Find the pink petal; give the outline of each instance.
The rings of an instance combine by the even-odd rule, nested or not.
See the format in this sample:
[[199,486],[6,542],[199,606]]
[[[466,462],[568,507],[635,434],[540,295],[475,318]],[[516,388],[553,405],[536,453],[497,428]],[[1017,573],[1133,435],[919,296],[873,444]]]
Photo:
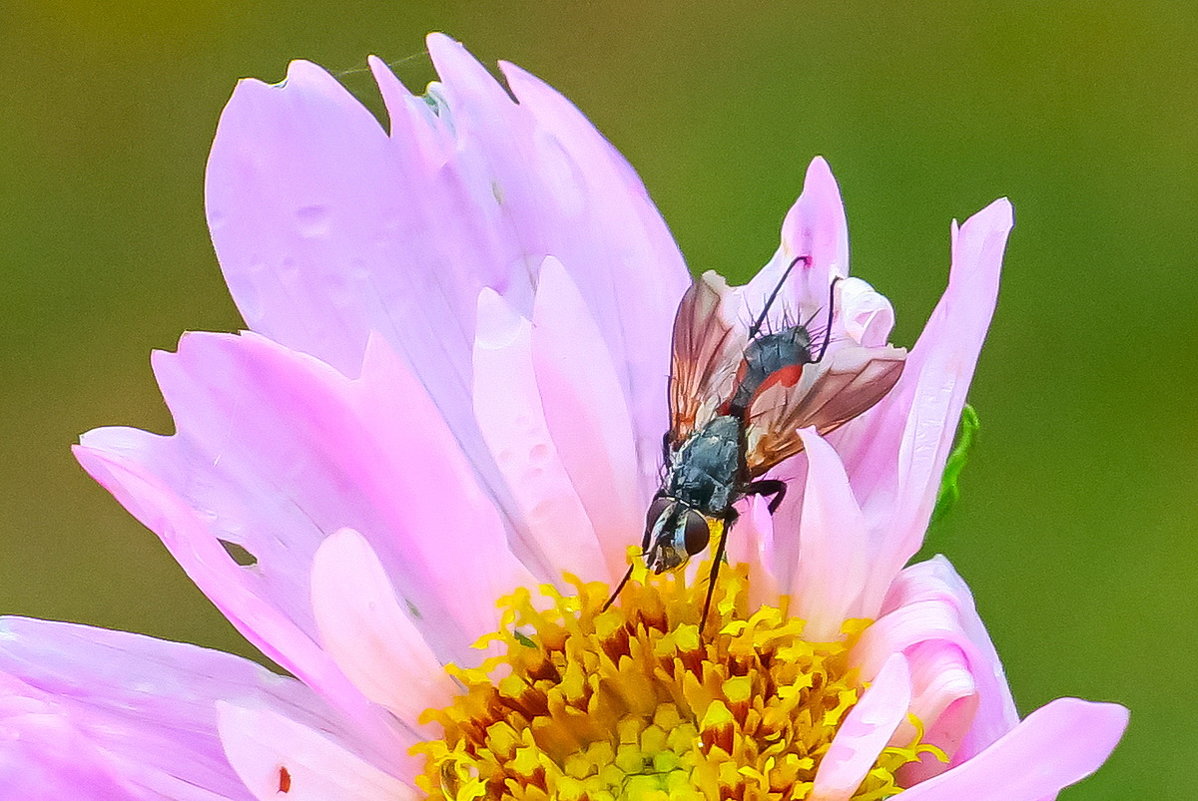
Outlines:
[[[351,737],[357,723],[337,716],[299,681],[277,675],[239,657],[193,646],[90,627],[8,617],[0,621],[0,755],[0,798],[178,799],[182,801],[210,801],[215,798],[246,799],[250,797],[226,761],[216,730],[216,702],[219,698],[268,708],[283,716]],[[354,737],[372,758],[387,765],[411,743],[394,737],[375,750]],[[71,790],[55,796],[56,787]]]
[[[358,718],[376,742],[386,742],[396,736],[381,710],[368,702],[305,631],[270,598],[267,590],[260,588],[261,575],[256,571],[238,566],[221,545],[220,535],[212,535],[194,509],[145,467],[121,456],[118,450],[107,452],[81,445],[73,450],[81,465],[145,526],[154,531],[196,584],[240,632],[263,653],[319,693],[326,701]],[[119,448],[130,434],[145,434],[117,429],[99,429],[86,436],[107,441],[106,447]]]
[[588,304],[620,374],[634,428],[642,481],[653,481],[659,464],[661,434],[666,430],[666,379],[669,369],[669,345],[674,312],[691,279],[676,244],[635,171],[572,103],[539,79],[513,65],[504,62],[500,66],[522,110],[534,120],[533,149],[540,168],[527,171],[544,182],[534,200],[561,196],[576,181],[584,188],[584,212],[564,228],[542,213],[525,215],[528,221],[539,223],[553,243],[545,252],[560,259]]
[[810,164],[805,176],[803,192],[786,216],[782,228],[783,245],[795,256],[810,255],[814,270],[824,272],[826,277],[816,282],[819,287],[827,286],[832,275],[847,275],[849,255],[847,223],[839,188],[825,159],[816,156]]
[[332,799],[352,799],[356,801],[403,801],[420,798],[420,793],[396,777],[381,770],[330,739],[327,734],[265,708],[247,707],[222,702],[217,705],[219,733],[228,759],[236,772],[258,801],[276,801],[283,796],[292,801],[328,801]]
[[474,299],[482,285],[504,285],[513,274],[510,264],[495,257],[494,234],[471,230],[462,217],[470,209],[438,175],[442,165],[428,143],[450,135],[429,111],[396,127],[404,139],[391,139],[367,110],[327,72],[312,63],[293,61],[285,81],[273,86],[252,79],[240,82],[222,115],[208,163],[206,198],[210,230],[230,290],[249,327],[297,350],[315,355],[349,375],[356,375],[371,331],[382,333],[438,385],[433,394],[466,397]]
[[[635,173],[572,105],[530,75],[506,66],[518,103],[459,44],[435,34],[427,43],[442,80],[428,95],[435,108],[408,93],[378,61],[371,62],[390,115],[390,137],[332,77],[312,64],[296,62],[280,86],[242,81],[223,114],[209,164],[206,199],[214,242],[234,298],[251,328],[291,347],[320,357],[348,375],[355,375],[369,334],[377,330],[410,361],[474,459],[482,448],[470,420],[470,362],[475,304],[480,288],[492,287],[528,316],[541,262],[551,254],[563,260],[584,292],[620,369],[620,386],[634,414],[643,472],[651,474],[658,454],[655,439],[665,427],[664,394],[671,315],[689,280],[680,254]],[[488,486],[494,476],[482,466]]]
[[907,714],[910,701],[910,677],[904,656],[896,653],[891,656],[857,703],[846,716],[819,765],[809,799],[813,801],[848,801],[874,766],[881,752]]
[[759,496],[751,496],[744,502],[739,519],[730,532],[726,551],[729,564],[749,564],[749,581],[748,600],[750,608],[758,608],[764,605],[777,605],[781,592],[778,577],[776,573],[777,561],[774,556],[774,519],[768,510],[768,502]]
[[801,546],[801,519],[805,505],[805,493],[808,480],[809,466],[807,453],[800,453],[795,457],[784,461],[768,473],[768,477],[785,481],[788,487],[784,500],[772,517],[770,524],[773,535],[769,542],[766,557],[778,582],[779,590],[793,586],[795,582],[794,574],[799,568],[799,553]]
[[789,307],[800,309],[811,305],[826,306],[829,286],[834,276],[848,276],[849,258],[847,223],[839,189],[827,163],[822,157],[816,157],[808,167],[802,192],[786,216],[782,226],[781,247],[767,265],[763,267],[744,289],[750,306],[760,312],[764,298],[769,295],[793,260],[798,257],[807,257],[810,261],[796,265],[788,282]]
[[[933,639],[913,645],[905,651],[912,669],[912,698],[910,712],[922,725],[922,741],[937,746],[950,758],[950,765],[963,760],[961,745],[970,732],[979,708],[978,685],[972,672],[968,654],[951,642]],[[923,754],[919,762],[906,765],[901,769],[901,777],[911,783],[928,778],[944,771],[950,766],[933,754]],[[896,744],[909,744],[917,733],[914,725],[908,721],[900,729],[894,740]]]
[[436,736],[436,731],[426,732],[417,722],[423,710],[447,705],[458,689],[424,640],[417,626],[400,606],[393,587],[379,559],[365,539],[353,529],[343,529],[329,536],[316,552],[312,568],[311,591],[314,613],[322,644],[343,671],[371,701],[385,705],[407,728],[424,738]]
[[1102,764],[1118,742],[1128,722],[1128,710],[1116,704],[1092,703],[1069,697],[1053,701],[1032,713],[1014,729],[969,760],[936,777],[902,792],[903,801],[958,801],[964,797],[974,801],[1038,801],[1089,775]]
[[625,559],[619,541],[600,542],[565,467],[547,425],[533,364],[531,322],[517,314],[497,293],[484,289],[479,298],[478,327],[474,353],[474,405],[479,427],[495,461],[511,492],[529,535],[531,556],[524,561],[538,566],[537,575],[541,581],[560,582],[563,570],[587,580],[610,581],[624,571]]
[[[1019,722],[998,658],[978,618],[967,588],[942,556],[934,560],[909,567],[900,576],[887,599],[885,614],[864,632],[849,657],[867,681],[893,653],[904,652],[911,665],[915,694],[911,710],[925,727],[925,739],[943,749],[951,757],[950,766],[968,759]],[[926,758],[919,768],[909,768],[904,775],[924,777],[944,771],[945,764]]]
[[[431,267],[435,232],[419,205],[406,201],[404,189],[421,180],[429,167],[394,146],[368,110],[323,69],[306,61],[292,62],[285,81],[273,86],[252,79],[240,81],[220,120],[208,164],[206,193],[209,227],[230,290],[249,327],[290,347],[317,356],[350,376],[357,373],[370,331],[377,330],[398,338],[431,330],[450,334],[446,322],[469,318],[472,295],[456,291],[458,272],[437,273],[420,292],[409,270],[395,268],[423,257],[419,266]],[[465,376],[462,334],[458,331],[459,348],[447,352],[452,367]],[[429,288],[441,289],[441,303],[433,304]]]
[[[428,38],[429,53],[443,80],[436,93],[445,97],[457,141],[475,146],[457,150],[454,165],[479,198],[495,198],[495,227],[514,239],[519,254],[512,269],[533,272],[550,256],[560,260],[579,289],[608,348],[634,426],[636,451],[642,480],[650,480],[656,472],[662,432],[667,424],[664,400],[673,312],[690,280],[679,251],[638,177],[625,161],[570,102],[539,80],[511,64],[500,65],[518,102],[515,106],[487,70],[458,43],[437,33]],[[511,297],[514,307],[527,317],[529,307]],[[492,285],[507,296],[503,286]]]
[[952,268],[948,287],[910,355],[900,381],[884,400],[844,430],[835,440],[872,529],[879,532],[871,577],[866,586],[866,609],[877,609],[892,579],[922,542],[971,378],[994,309],[1004,246],[1013,222],[1011,205],[1004,199],[995,202],[952,231]]
[[[405,599],[420,610],[422,630],[443,659],[478,659],[468,645],[498,622],[493,599],[529,579],[506,545],[503,523],[421,384],[380,340],[373,341],[359,381],[350,381],[327,366],[255,336],[193,335],[184,336],[177,354],[157,353],[155,364],[164,395],[176,419],[177,434],[166,438],[126,429],[104,429],[84,436],[79,458],[142,522],[159,534],[192,577],[243,632],[281,664],[325,691],[346,683],[316,645],[307,578],[312,557],[327,533],[353,526],[369,540]],[[238,543],[258,559],[252,567],[239,567],[223,551],[220,540]]]
[[[76,726],[52,700],[42,701],[19,695],[23,688],[11,686],[7,679],[0,677],[0,772],[0,798],[18,801],[60,801],[65,798],[76,798],[88,801],[119,801],[161,799],[161,795],[150,790],[134,787],[118,775],[112,757]],[[238,790],[239,782],[227,783],[227,794],[216,793],[206,788],[192,786],[190,793],[184,786],[175,797],[181,801],[214,801],[218,799],[248,799],[248,794]],[[155,769],[147,766],[145,774]],[[165,782],[173,781],[164,774]]]
[[840,326],[851,340],[869,347],[879,347],[887,344],[894,321],[894,312],[889,300],[866,282],[856,277],[849,277],[839,284],[839,307],[837,311]]
[[799,431],[807,453],[808,467],[799,528],[799,557],[789,584],[793,614],[806,621],[803,637],[816,641],[835,639],[840,636],[843,621],[860,616],[859,599],[861,582],[867,570],[865,542],[867,535],[865,523],[839,459],[829,444],[810,428]]
[[550,258],[542,268],[533,315],[532,346],[533,362],[549,432],[591,522],[605,548],[616,548],[622,563],[624,548],[639,541],[651,486],[639,481],[632,423],[611,355],[579,292],[562,266]]
[[[342,452],[352,469],[361,470],[361,485],[373,492],[379,506],[389,505],[389,536],[382,537],[374,530],[358,528],[377,551],[394,583],[419,610],[421,630],[430,643],[446,642],[457,656],[458,664],[471,664],[478,655],[462,656],[460,641],[444,639],[453,633],[446,623],[457,620],[469,643],[496,629],[500,617],[494,601],[519,586],[535,583],[527,568],[511,553],[511,534],[487,490],[476,480],[471,463],[456,445],[455,432],[448,427],[417,377],[380,337],[371,338],[363,366],[363,379],[355,384],[358,415],[368,423],[367,445],[385,457],[379,469],[372,469],[364,455]],[[434,594],[449,612],[446,619],[417,602],[415,591]],[[448,650],[438,648],[439,655],[448,662]]]
[[389,120],[389,135],[393,142],[393,153],[405,164],[413,182],[433,180],[423,174],[420,165],[427,165],[434,168],[441,167],[451,159],[455,146],[452,129],[446,122],[441,113],[447,111],[440,106],[436,111],[429,101],[440,102],[435,94],[422,97],[415,96],[403,85],[382,59],[372,55],[368,57],[368,65],[380,91]]
[[962,651],[967,660],[978,698],[977,710],[952,764],[968,759],[1014,727],[1019,719],[1000,659],[979,615],[968,586],[945,557],[936,555],[933,559],[905,568],[896,580],[886,601],[887,608],[929,600],[951,605],[956,621],[968,644]]
[[[213,241],[231,292],[249,327],[293,349],[316,356],[348,376],[357,376],[371,332],[378,333],[407,358],[491,492],[502,505],[501,483],[473,422],[470,394],[470,358],[475,300],[482,285],[505,286],[512,259],[497,257],[480,232],[463,229],[477,214],[439,180],[441,163],[428,154],[428,139],[448,135],[430,112],[424,112],[424,132],[396,143],[386,135],[370,113],[324,70],[308,62],[293,62],[285,82],[272,86],[253,80],[241,81],[222,115],[208,164],[206,202]],[[527,277],[523,294],[531,296]]]
[[[912,693],[910,712],[921,723],[923,741],[939,747],[949,756],[952,765],[962,761],[961,745],[970,732],[979,704],[978,686],[973,676],[971,660],[978,658],[960,631],[951,609],[931,601],[920,601],[908,605],[882,618],[868,630],[851,655],[851,663],[859,667],[862,677],[867,681],[884,661],[897,653],[905,654],[911,667]],[[904,766],[901,776],[908,781],[922,780],[946,770],[950,766],[931,755],[925,755],[920,762]],[[917,733],[912,722],[903,722],[892,742],[904,744],[910,743]]]

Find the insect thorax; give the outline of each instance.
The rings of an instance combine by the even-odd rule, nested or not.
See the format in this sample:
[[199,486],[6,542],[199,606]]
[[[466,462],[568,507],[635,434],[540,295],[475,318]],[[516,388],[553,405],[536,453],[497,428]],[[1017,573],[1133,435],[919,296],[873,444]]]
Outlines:
[[740,471],[742,426],[736,418],[721,414],[692,434],[671,457],[666,483],[666,490],[668,495],[709,516],[723,516],[735,500]]

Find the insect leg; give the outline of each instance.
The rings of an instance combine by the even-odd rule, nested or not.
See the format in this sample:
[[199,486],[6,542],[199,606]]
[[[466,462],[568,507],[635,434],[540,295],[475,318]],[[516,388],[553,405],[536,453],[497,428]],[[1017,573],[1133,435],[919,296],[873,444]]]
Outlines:
[[773,496],[769,502],[768,509],[771,515],[775,513],[785,497],[787,486],[785,481],[774,479],[764,479],[750,483],[745,489],[744,495]]
[[709,581],[699,627],[700,633],[703,630],[711,603],[720,565],[724,558],[729,531],[740,515],[734,510],[729,508],[728,515],[724,520],[720,540],[714,556],[709,577]]
[[608,599],[601,608],[599,612],[604,612],[612,605],[631,576],[634,568],[631,563],[628,569]]

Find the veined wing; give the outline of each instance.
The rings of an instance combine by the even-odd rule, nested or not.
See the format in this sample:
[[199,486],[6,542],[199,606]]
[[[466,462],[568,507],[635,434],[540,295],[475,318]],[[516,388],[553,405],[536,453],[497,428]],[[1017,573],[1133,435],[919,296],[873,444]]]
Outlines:
[[897,382],[905,365],[906,349],[890,347],[867,347],[852,345],[837,350],[826,367],[818,362],[805,365],[803,379],[788,386],[783,382],[773,383],[753,399],[747,414],[747,446],[746,462],[750,476],[755,478],[785,459],[802,451],[803,445],[797,431],[802,428],[813,427],[823,436],[873,407]]
[[745,342],[745,331],[727,320],[721,309],[723,299],[729,291],[724,279],[710,270],[694,282],[682,298],[675,317],[672,339],[672,359],[669,395],[671,421],[669,439],[675,445],[685,441],[694,430],[708,422],[732,392],[736,371]]

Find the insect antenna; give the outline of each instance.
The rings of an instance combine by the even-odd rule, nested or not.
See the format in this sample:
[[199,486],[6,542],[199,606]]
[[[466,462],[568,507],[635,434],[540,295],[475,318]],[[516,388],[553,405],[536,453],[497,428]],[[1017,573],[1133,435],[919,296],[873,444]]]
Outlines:
[[824,334],[823,342],[820,349],[819,354],[813,361],[817,363],[821,361],[826,351],[831,339],[831,335],[834,310],[835,289],[838,283],[842,280],[842,276],[837,276],[830,284],[827,322]]
[[750,340],[756,337],[765,321],[766,316],[780,291],[796,264],[802,261],[806,264],[810,264],[810,256],[803,255],[795,258],[788,266],[768,297],[764,306],[760,314],[750,328],[748,334]]

